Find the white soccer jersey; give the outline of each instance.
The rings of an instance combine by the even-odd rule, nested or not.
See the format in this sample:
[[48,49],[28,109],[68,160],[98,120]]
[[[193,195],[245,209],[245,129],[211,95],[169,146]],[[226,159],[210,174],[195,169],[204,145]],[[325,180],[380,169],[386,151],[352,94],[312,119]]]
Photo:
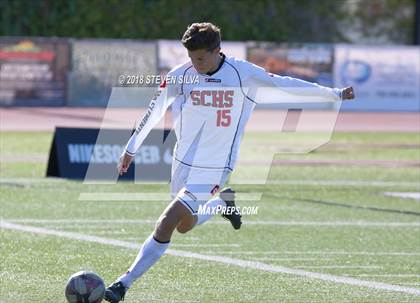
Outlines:
[[[161,86],[141,122],[127,144],[125,151],[133,156],[152,128],[160,121],[168,107],[172,106],[177,143],[174,150],[174,160],[196,168],[233,170],[237,157],[245,126],[254,108],[257,103],[288,102],[334,102],[340,100],[341,90],[324,87],[298,79],[270,74],[263,69],[249,62],[222,55],[223,59],[218,69],[210,75],[198,73],[190,62],[173,69],[168,75],[168,81]],[[180,84],[181,79],[187,80]]]

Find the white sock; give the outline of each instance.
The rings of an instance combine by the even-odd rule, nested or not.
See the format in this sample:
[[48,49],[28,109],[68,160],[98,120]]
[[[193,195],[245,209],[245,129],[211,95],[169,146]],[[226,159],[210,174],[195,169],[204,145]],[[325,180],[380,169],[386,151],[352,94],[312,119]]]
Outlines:
[[143,244],[135,260],[127,272],[117,279],[126,287],[129,288],[135,280],[139,278],[150,268],[157,262],[164,253],[169,246],[169,242],[165,243],[158,242],[153,236],[152,233],[146,240]]
[[209,219],[215,215],[215,211],[212,211],[218,209],[218,213],[220,214],[220,208],[226,206],[226,204],[221,198],[217,197],[208,201],[203,207],[204,212],[198,212],[197,217],[197,225],[200,225],[204,223],[209,220]]

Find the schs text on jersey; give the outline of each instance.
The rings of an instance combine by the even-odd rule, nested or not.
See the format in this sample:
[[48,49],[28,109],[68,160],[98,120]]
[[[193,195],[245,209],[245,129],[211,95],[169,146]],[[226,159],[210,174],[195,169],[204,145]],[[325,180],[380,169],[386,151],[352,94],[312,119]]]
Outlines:
[[218,108],[229,108],[233,106],[234,90],[193,90],[190,94],[191,99],[193,105],[204,106],[208,106]]

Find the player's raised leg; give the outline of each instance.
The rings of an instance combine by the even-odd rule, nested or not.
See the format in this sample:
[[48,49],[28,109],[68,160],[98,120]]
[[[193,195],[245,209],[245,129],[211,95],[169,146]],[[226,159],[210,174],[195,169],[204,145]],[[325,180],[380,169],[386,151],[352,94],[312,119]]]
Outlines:
[[[221,213],[224,218],[230,221],[234,229],[240,229],[242,222],[240,213],[236,206],[235,201],[235,192],[231,188],[227,188],[220,191],[219,197],[215,197],[209,200],[201,209],[203,211],[199,211],[197,215],[197,225],[200,225],[206,222],[216,214]],[[220,210],[219,212],[215,212],[214,210]]]
[[207,199],[213,195],[212,189],[219,186],[205,185],[197,185],[193,186],[189,185],[188,187],[181,190],[178,196],[180,200],[189,208],[194,215],[194,217],[186,217],[178,224],[177,229],[180,233],[184,233],[192,229],[195,225],[199,225],[203,224],[217,214],[221,214],[226,219],[230,221],[234,229],[239,229],[242,223],[240,213],[235,204],[235,192],[230,188],[223,189],[219,196]]
[[193,217],[192,213],[182,204],[177,200],[175,199],[164,211],[157,222],[154,232],[149,236],[143,244],[135,260],[127,272],[117,279],[117,281],[107,288],[105,294],[105,300],[106,300],[112,303],[117,303],[123,300],[127,289],[130,288],[133,282],[138,279],[157,262],[167,249],[169,245],[172,234],[178,224],[183,220],[191,220]]

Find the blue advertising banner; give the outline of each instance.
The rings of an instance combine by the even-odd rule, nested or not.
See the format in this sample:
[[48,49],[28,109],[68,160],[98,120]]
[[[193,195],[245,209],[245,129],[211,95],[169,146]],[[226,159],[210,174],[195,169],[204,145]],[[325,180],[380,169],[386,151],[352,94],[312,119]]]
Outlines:
[[356,102],[343,102],[340,110],[367,111],[407,111],[416,112],[420,111],[420,47],[416,46],[368,46],[346,45],[337,45],[335,49],[334,80],[336,87],[354,86],[356,97]]

